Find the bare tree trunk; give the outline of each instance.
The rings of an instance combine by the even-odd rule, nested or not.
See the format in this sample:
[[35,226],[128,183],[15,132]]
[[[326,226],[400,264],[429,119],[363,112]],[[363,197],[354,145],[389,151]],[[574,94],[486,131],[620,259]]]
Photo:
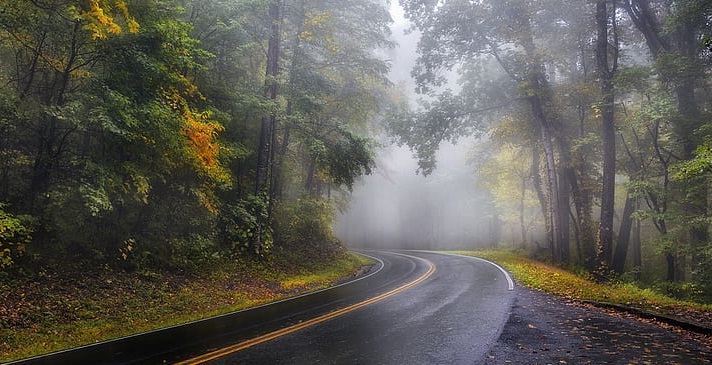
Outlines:
[[561,253],[562,261],[569,262],[570,258],[570,191],[570,187],[568,183],[568,177],[565,172],[565,167],[559,174],[559,193],[560,205],[559,209],[561,230]]
[[536,148],[532,147],[532,163],[531,174],[532,184],[536,193],[540,206],[541,212],[544,217],[547,236],[548,246],[551,247],[553,239],[552,237],[550,216],[548,213],[548,206],[546,194],[544,193],[543,184],[540,173],[540,156],[539,152]]

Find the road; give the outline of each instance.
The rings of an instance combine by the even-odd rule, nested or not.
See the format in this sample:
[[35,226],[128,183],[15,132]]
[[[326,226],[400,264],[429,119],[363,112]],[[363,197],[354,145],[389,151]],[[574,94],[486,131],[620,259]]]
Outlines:
[[[472,364],[478,362],[497,339],[507,318],[513,298],[511,283],[502,271],[490,263],[466,257],[423,252],[408,252],[404,254],[385,252],[368,252],[385,263],[383,269],[377,274],[362,283],[368,288],[372,299],[424,276],[434,267],[434,272],[421,282],[393,295],[292,333],[206,361],[210,364]],[[357,294],[357,302],[365,299]],[[190,361],[186,364],[201,363],[198,361]]]
[[471,364],[479,362],[496,341],[508,317],[514,297],[511,280],[507,274],[494,264],[475,258],[421,251],[365,251],[379,262],[370,273],[354,281],[315,293],[231,314],[192,323],[17,362],[12,365],[63,364],[359,364]]

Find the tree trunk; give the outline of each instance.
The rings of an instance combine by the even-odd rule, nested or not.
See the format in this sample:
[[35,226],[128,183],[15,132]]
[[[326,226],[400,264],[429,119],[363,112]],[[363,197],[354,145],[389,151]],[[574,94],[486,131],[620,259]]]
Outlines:
[[623,273],[627,255],[629,246],[633,220],[632,219],[632,215],[635,209],[637,198],[631,196],[629,191],[621,218],[621,224],[618,235],[618,238],[615,249],[612,262],[612,269],[618,273]]
[[519,215],[520,233],[521,237],[520,246],[525,249],[526,245],[526,229],[524,213],[525,211],[526,184],[526,177],[521,177],[521,192],[519,204]]
[[[546,164],[546,172],[547,176],[546,185],[549,200],[547,214],[550,218],[551,226],[551,241],[550,245],[552,256],[554,262],[561,262],[564,258],[562,252],[562,245],[560,205],[557,173],[551,131],[543,111],[541,100],[538,96],[531,96],[529,100],[536,119],[539,125],[542,141],[544,148]],[[534,90],[534,94],[538,94],[541,90]]]
[[544,193],[543,184],[540,173],[540,156],[539,152],[536,148],[532,147],[532,163],[531,174],[532,184],[537,196],[541,208],[541,212],[544,217],[547,236],[548,246],[551,247],[553,239],[552,237],[550,216],[548,213],[548,206],[546,194]]
[[[641,233],[641,224],[639,220],[635,220],[635,227],[632,240],[633,242],[633,267],[636,268],[636,280],[640,280],[641,276],[642,266],[642,256]],[[636,201],[636,207],[633,209],[638,210],[638,201]]]
[[569,192],[570,187],[568,183],[568,178],[564,171],[559,172],[559,191],[560,205],[559,210],[561,226],[561,256],[563,262],[569,262],[570,258],[570,190]]
[[608,37],[609,13],[607,7],[607,0],[597,0],[596,7],[597,38],[596,45],[596,59],[598,76],[601,89],[601,100],[600,109],[602,125],[603,155],[603,165],[601,209],[599,232],[598,263],[604,269],[610,266],[612,256],[613,236],[613,225],[615,194],[615,165],[616,161],[614,107],[614,93],[612,79],[614,74],[609,67],[609,42]]
[[[678,52],[675,56],[685,58],[688,63],[699,62],[697,51],[698,43],[694,29],[694,24],[687,23],[685,19],[674,23],[674,31],[664,30],[655,12],[650,5],[650,0],[625,0],[623,6],[637,28],[644,36],[649,49],[654,59],[658,60],[665,53]],[[695,94],[695,83],[697,76],[689,73],[684,75],[675,87],[675,92],[677,97],[679,118],[675,121],[677,137],[681,139],[683,152],[681,158],[684,160],[691,159],[695,144],[695,133],[703,120],[700,116]],[[687,218],[708,217],[708,208],[699,202],[706,202],[707,196],[705,192],[694,192],[694,186],[692,191],[684,191],[686,201],[683,204],[683,213]],[[693,252],[692,264],[697,263],[699,249],[711,238],[706,225],[698,225],[690,224],[688,230],[692,254]],[[668,263],[674,266],[675,259],[674,255],[667,258]],[[669,268],[668,273],[670,278],[670,270],[676,270]],[[690,183],[695,186],[695,181]],[[684,72],[687,70],[675,70]]]
[[[269,5],[270,33],[268,45],[265,86],[264,97],[271,101],[276,101],[279,88],[278,82],[280,50],[281,44],[281,31],[280,27],[281,17],[280,11],[281,5],[281,0],[275,0]],[[268,115],[264,116],[261,121],[257,161],[257,165],[255,189],[255,195],[269,194],[269,187],[268,187],[270,168],[272,164],[273,150],[273,145],[276,121],[276,114],[273,112]]]

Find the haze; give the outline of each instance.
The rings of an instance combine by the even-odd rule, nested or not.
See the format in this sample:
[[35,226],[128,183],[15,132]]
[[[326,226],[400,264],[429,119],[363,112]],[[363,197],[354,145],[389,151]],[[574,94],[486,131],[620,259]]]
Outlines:
[[[368,248],[451,249],[470,249],[491,245],[497,237],[487,193],[477,188],[475,168],[468,162],[472,147],[478,141],[472,138],[466,138],[456,144],[444,143],[439,150],[436,171],[427,177],[417,173],[417,162],[409,148],[392,144],[387,136],[381,136],[383,146],[377,150],[377,166],[374,174],[362,178],[354,187],[348,209],[338,215],[336,235],[349,247]],[[391,5],[393,39],[399,46],[387,52],[387,57],[393,64],[388,78],[408,95],[411,103],[421,96],[414,93],[415,86],[410,76],[414,63],[419,33],[406,31],[410,25],[403,16],[402,9],[395,0]],[[455,72],[450,74],[448,88],[457,89]]]

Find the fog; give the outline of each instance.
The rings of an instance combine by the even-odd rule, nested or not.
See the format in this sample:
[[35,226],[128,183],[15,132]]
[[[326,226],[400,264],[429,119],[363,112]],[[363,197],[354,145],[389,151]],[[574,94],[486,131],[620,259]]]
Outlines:
[[[374,174],[365,177],[354,186],[348,210],[339,214],[335,232],[345,245],[352,247],[377,248],[390,247],[429,249],[461,249],[489,245],[493,242],[497,227],[492,227],[492,219],[487,196],[476,189],[474,168],[466,163],[474,140],[461,140],[457,145],[443,143],[437,157],[437,169],[427,177],[416,173],[417,163],[408,148],[386,144],[378,151],[376,160],[377,166]],[[391,12],[394,19],[393,37],[398,46],[386,54],[392,64],[390,80],[404,89],[413,102],[417,98],[410,75],[416,56],[416,46],[419,34],[405,32],[408,26],[397,3],[393,2]]]

